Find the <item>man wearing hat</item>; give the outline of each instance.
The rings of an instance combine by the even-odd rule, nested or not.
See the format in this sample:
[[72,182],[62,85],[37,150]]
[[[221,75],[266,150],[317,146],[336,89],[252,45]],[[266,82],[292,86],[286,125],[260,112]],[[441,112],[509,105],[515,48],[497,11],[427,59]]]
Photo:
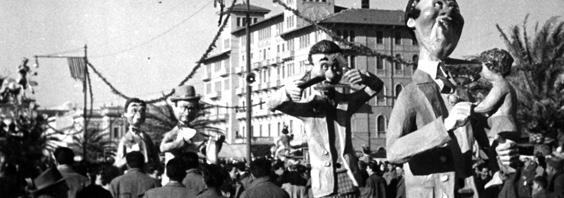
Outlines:
[[[172,103],[174,113],[178,121],[178,125],[170,131],[164,134],[160,147],[161,152],[165,152],[165,164],[169,160],[175,157],[180,157],[180,154],[187,152],[199,153],[206,156],[206,159],[211,163],[215,163],[217,160],[217,155],[224,137],[210,137],[210,136],[197,131],[190,126],[190,123],[195,120],[200,109],[199,101],[201,97],[197,95],[193,86],[189,85],[185,85],[175,88],[174,93],[170,100]],[[168,182],[168,178],[163,177],[163,183]]]
[[68,187],[64,179],[60,173],[56,168],[50,168],[43,172],[38,177],[33,180],[36,190],[32,191],[33,197],[40,198],[66,198],[67,196]]
[[151,139],[146,133],[140,130],[141,125],[145,122],[146,104],[145,102],[137,98],[130,98],[125,102],[123,117],[125,117],[129,125],[127,133],[121,138],[117,148],[115,163],[114,165],[118,167],[122,167],[126,164],[125,155],[130,152],[137,151],[141,152],[144,155],[145,163],[149,164],[150,163],[159,161],[158,152]]

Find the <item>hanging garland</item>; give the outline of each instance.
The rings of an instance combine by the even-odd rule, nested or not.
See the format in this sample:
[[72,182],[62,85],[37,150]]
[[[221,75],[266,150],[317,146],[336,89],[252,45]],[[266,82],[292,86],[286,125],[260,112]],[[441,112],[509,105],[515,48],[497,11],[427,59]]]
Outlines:
[[[224,18],[223,22],[219,28],[212,41],[208,46],[208,47],[197,63],[191,71],[177,86],[182,86],[189,80],[190,80],[200,67],[202,63],[209,55],[216,46],[216,43],[228,23],[230,16],[228,15]],[[132,97],[127,96],[122,92],[117,89],[88,61],[87,64],[94,72],[111,90],[115,94],[125,99],[129,99]],[[146,100],[143,100],[147,103],[151,104],[159,102],[164,101],[175,92],[172,90],[158,98]],[[231,6],[229,10],[235,5],[236,1],[233,1]]]

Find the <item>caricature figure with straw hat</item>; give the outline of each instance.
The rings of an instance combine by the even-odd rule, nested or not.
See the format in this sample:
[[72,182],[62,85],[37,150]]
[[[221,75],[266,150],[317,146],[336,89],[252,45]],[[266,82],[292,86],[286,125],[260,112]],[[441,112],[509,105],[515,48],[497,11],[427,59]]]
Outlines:
[[[201,96],[197,95],[193,86],[189,85],[183,85],[174,89],[174,93],[170,100],[172,103],[173,110],[178,122],[177,126],[170,131],[164,134],[160,147],[161,152],[165,152],[165,164],[169,160],[186,152],[193,152],[205,157],[208,163],[217,163],[217,154],[218,154],[225,137],[222,135],[210,135],[204,134],[191,127],[190,123],[195,120],[200,109],[200,100]],[[166,180],[163,176],[163,183]]]

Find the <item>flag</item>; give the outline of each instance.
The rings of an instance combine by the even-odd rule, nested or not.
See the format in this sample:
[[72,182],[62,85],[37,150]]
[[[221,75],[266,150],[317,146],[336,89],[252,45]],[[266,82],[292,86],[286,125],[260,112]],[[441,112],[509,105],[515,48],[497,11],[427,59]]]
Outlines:
[[71,75],[71,77],[75,79],[75,80],[79,80],[84,81],[85,73],[85,69],[86,65],[85,60],[83,57],[69,57],[71,58],[67,58]]

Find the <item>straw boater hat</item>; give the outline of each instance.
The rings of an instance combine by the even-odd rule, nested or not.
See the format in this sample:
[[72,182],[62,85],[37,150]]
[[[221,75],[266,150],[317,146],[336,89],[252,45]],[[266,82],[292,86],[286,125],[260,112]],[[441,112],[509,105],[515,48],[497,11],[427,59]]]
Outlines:
[[177,87],[174,89],[174,93],[171,97],[170,100],[174,102],[176,101],[183,100],[198,100],[202,97],[200,95],[196,95],[195,89],[193,86],[189,85],[184,85]]
[[40,174],[37,178],[35,178],[33,182],[36,188],[37,189],[33,191],[34,194],[53,186],[65,181],[65,180],[60,173],[56,168],[49,168],[49,169]]

